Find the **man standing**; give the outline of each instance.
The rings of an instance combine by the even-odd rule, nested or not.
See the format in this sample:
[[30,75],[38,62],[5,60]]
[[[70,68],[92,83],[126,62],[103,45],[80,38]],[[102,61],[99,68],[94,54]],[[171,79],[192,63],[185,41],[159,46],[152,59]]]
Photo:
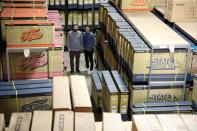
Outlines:
[[71,73],[74,73],[74,56],[76,60],[76,69],[77,73],[80,73],[79,67],[80,59],[80,54],[83,49],[83,35],[81,31],[78,31],[78,25],[76,24],[73,25],[73,30],[72,30],[68,32],[67,41],[67,46],[69,53],[70,57],[70,61]]
[[94,70],[93,69],[94,64],[93,60],[93,56],[95,43],[95,38],[94,34],[90,31],[90,27],[88,25],[85,29],[86,32],[84,34],[84,52],[85,56],[86,68],[89,68],[89,61],[90,63],[90,71]]

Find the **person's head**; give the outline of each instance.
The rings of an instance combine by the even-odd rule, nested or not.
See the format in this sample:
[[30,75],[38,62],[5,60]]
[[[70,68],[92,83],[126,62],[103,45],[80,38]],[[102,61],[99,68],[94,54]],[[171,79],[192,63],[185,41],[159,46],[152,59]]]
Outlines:
[[86,26],[85,29],[86,32],[90,32],[90,27],[88,26]]
[[78,31],[78,25],[76,24],[73,25],[73,30],[76,31]]

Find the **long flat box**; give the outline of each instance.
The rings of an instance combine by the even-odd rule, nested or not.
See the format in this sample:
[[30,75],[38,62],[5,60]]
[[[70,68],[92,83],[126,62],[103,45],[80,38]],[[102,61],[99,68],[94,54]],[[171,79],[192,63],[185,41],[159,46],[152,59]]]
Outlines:
[[53,118],[52,111],[34,111],[33,116],[32,124],[31,129],[31,131],[51,131],[52,129],[52,120]]
[[87,85],[85,76],[73,75],[71,77],[71,93],[73,105],[73,110],[76,112],[91,112],[92,110],[92,105],[91,103],[89,94]]
[[131,131],[132,129],[132,121],[123,121],[123,125],[125,129],[125,131]]
[[132,130],[133,131],[148,131],[146,130],[155,131],[163,131],[163,130],[158,120],[157,119],[156,115],[133,115]]
[[121,115],[117,113],[103,113],[103,131],[125,131],[122,120],[121,119]]
[[32,118],[32,114],[30,113],[12,113],[11,118],[9,125],[9,131],[17,131],[15,130],[22,131],[29,131],[30,129],[31,122]]
[[4,114],[0,113],[0,131],[4,131],[5,127],[5,123]]
[[5,121],[8,122],[10,118],[12,112],[31,112],[35,110],[51,110],[52,108],[52,83],[50,87],[49,85],[46,86],[42,86],[42,85],[35,87],[31,88],[28,87],[32,85],[24,85],[23,88],[18,89],[14,88],[18,85],[13,85],[13,89],[12,90],[8,90],[0,91],[0,112],[4,113],[5,115]]
[[71,106],[70,91],[69,78],[65,76],[61,76],[63,77],[53,77],[53,110],[70,110],[72,109]]
[[7,47],[13,48],[20,47],[52,47],[54,44],[54,37],[55,35],[54,24],[50,22],[35,22],[31,21],[33,22],[7,22],[5,23],[6,29],[6,37]]
[[187,128],[189,131],[193,131],[197,130],[197,123],[196,125],[197,121],[197,115],[181,115],[181,117],[187,127]]
[[101,81],[99,77],[98,72],[93,72],[91,76],[92,91],[92,93],[91,93],[94,100],[95,104],[97,108],[100,107],[102,107],[102,86]]
[[64,131],[74,131],[74,113],[71,111],[55,111],[54,122],[53,127],[53,131],[61,131],[59,130]]
[[175,114],[169,114],[171,115],[165,114],[158,114],[160,115],[156,115],[159,122],[164,131],[171,131],[175,130],[180,131],[188,131],[188,129],[185,124],[181,117],[179,116],[181,115]]
[[95,131],[102,131],[102,122],[95,122]]
[[[9,53],[9,60],[10,76],[12,80],[23,79],[33,79],[46,78],[50,78],[56,76],[63,76],[63,53],[62,48],[53,48],[42,52],[43,51],[38,52],[30,53],[30,56],[29,57],[25,57],[23,52],[13,52]],[[7,63],[6,57],[4,52],[3,55],[3,63],[4,63],[3,67],[4,79],[7,79],[7,68],[6,61]],[[31,48],[30,51],[31,52]]]
[[[183,87],[181,86],[176,86],[176,85],[169,87],[171,86],[164,86],[160,85],[160,87],[150,87],[149,102],[173,102],[180,101],[182,96]],[[147,102],[148,94],[148,85],[133,85],[133,88],[129,90],[131,90],[132,91],[130,95],[131,96],[130,100],[130,104],[133,104]],[[188,99],[189,88],[186,88],[186,99]]]
[[103,92],[103,100],[102,98],[104,108],[106,112],[111,112],[116,113],[118,112],[118,108],[119,94],[118,90],[115,85],[111,75],[109,71],[102,71],[103,77],[102,85],[103,87],[102,94]]
[[26,22],[34,20],[35,22],[38,21],[45,21],[46,23],[47,19],[47,9],[43,9],[29,8],[4,8],[3,11],[2,11],[0,16],[1,20],[1,24],[2,40],[5,41],[6,41],[6,34],[5,23],[8,22],[12,21],[13,22],[24,22],[24,21]]
[[75,131],[95,131],[95,127],[94,122],[95,124],[94,115],[93,113],[87,113],[81,112],[83,113],[76,112],[75,115]]
[[122,114],[127,114],[128,112],[129,96],[129,91],[120,75],[118,72],[119,71],[112,70],[111,73],[112,75],[117,88],[118,88],[119,92],[119,112]]

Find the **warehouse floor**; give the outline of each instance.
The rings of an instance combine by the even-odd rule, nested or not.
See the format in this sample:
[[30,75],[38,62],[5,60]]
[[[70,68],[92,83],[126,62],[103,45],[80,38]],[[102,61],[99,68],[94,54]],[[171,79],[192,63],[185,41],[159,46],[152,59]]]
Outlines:
[[[92,87],[91,82],[91,78],[90,74],[89,69],[86,69],[85,64],[85,60],[84,53],[81,53],[80,60],[80,69],[81,73],[80,74],[76,73],[73,74],[83,75],[87,77],[86,78],[88,89],[90,95],[91,97],[91,91]],[[91,98],[91,100],[93,105],[93,111],[95,115],[95,120],[98,121],[102,121],[102,111],[100,110],[95,109],[94,102],[92,100]],[[65,57],[67,64],[66,62],[67,66],[67,72],[66,70],[65,75],[70,75],[70,64],[69,60],[70,61],[69,57],[69,53],[67,52],[64,53]]]

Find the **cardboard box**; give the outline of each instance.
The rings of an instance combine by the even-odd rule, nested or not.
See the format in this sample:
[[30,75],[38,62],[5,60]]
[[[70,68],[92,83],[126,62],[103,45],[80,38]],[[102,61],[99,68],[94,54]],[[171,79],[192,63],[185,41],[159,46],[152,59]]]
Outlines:
[[31,131],[51,131],[52,127],[52,122],[53,118],[52,111],[34,111],[33,116],[32,124],[31,129]]
[[11,118],[9,125],[9,131],[13,131],[17,130],[24,131],[29,131],[30,129],[31,122],[32,116],[32,114],[30,113],[12,113]]
[[192,99],[196,104],[197,102],[197,76],[196,75],[194,76],[193,85],[192,98]]
[[93,72],[91,76],[91,81],[92,89],[92,93],[91,94],[95,104],[97,108],[102,107],[102,85],[99,77],[98,72]]
[[160,124],[163,129],[164,130],[169,131],[176,130],[183,131],[187,131],[188,129],[184,122],[181,118],[180,115],[176,114],[169,114],[171,115],[165,114],[158,114],[160,115],[156,115],[158,120]]
[[85,76],[73,75],[71,77],[71,93],[73,105],[73,110],[76,112],[91,112],[92,110],[92,105],[91,103],[89,94],[87,85]]
[[[182,94],[183,88],[183,86],[176,86],[176,85],[169,87],[171,86],[162,86],[162,84],[161,83],[160,87],[150,87],[150,93],[149,102],[172,102],[181,101]],[[133,104],[147,102],[148,94],[148,85],[133,85],[133,88],[129,90],[131,91],[130,98],[130,102],[131,106]],[[186,93],[185,91],[186,96],[186,100],[188,99],[189,89],[190,88],[186,88]]]
[[75,114],[75,131],[95,131],[95,127],[94,122],[95,124],[94,115],[93,113],[83,113],[85,112],[81,113],[77,112]]
[[1,113],[0,116],[0,131],[4,131],[5,127],[5,123],[4,114]]
[[120,75],[118,72],[119,71],[112,70],[111,73],[114,80],[114,84],[115,82],[117,89],[118,87],[119,93],[119,112],[122,114],[127,114],[128,112],[129,96],[129,91]]
[[148,2],[151,8],[158,7],[166,7],[167,3],[167,0],[148,0]]
[[77,11],[73,11],[73,18],[72,16],[73,20],[73,24],[78,24],[78,12]]
[[[52,48],[45,52],[40,52],[32,53],[31,52],[29,57],[25,57],[23,52],[21,53],[9,53],[9,61],[10,72],[10,76],[12,80],[21,79],[30,79],[47,78],[57,76],[63,76],[63,57],[62,48]],[[7,71],[6,58],[5,54],[3,54],[3,58],[4,66],[3,70],[4,74],[4,79],[7,79]]]
[[1,6],[3,6],[3,8],[47,8],[45,4],[23,4],[25,3],[22,4],[20,3],[16,4],[18,3],[12,4],[14,3],[10,4],[12,3],[5,3]]
[[43,4],[47,1],[45,0],[3,0],[4,3],[26,3],[39,4]]
[[84,15],[82,13],[84,12],[78,12],[78,26],[81,27],[82,27],[83,21],[82,17],[83,18],[82,16]]
[[133,131],[145,131],[147,130],[154,131],[152,130],[157,131],[163,131],[163,130],[160,124],[157,119],[156,115],[133,115],[132,130]]
[[55,111],[55,114],[53,127],[53,131],[61,131],[59,130],[64,131],[74,131],[74,113],[71,111]]
[[102,131],[102,122],[95,122],[95,131]]
[[72,109],[71,106],[70,92],[70,88],[69,81],[68,77],[64,76],[60,77],[53,77],[53,110],[70,110]]
[[103,131],[125,131],[122,120],[121,119],[121,115],[117,113],[103,113]]
[[88,24],[88,13],[84,11],[83,14],[83,27],[87,26]]
[[[27,8],[4,8],[4,9],[1,14],[0,19],[1,17],[1,24],[2,40],[5,41],[6,41],[6,34],[5,23],[8,22],[26,22],[34,20],[35,22],[39,21],[43,21],[46,22],[47,20],[47,11],[46,7],[45,9]],[[40,13],[41,12],[43,13]]]
[[136,11],[143,10],[141,11],[151,10],[150,7],[149,2],[148,4],[148,0],[129,0],[131,1],[127,0],[123,1],[123,0],[118,1],[120,2],[119,6],[120,4],[120,9],[123,11],[134,11],[138,10]]
[[132,121],[123,121],[123,125],[125,129],[125,131],[131,131],[132,129]]
[[88,11],[88,24],[90,27],[93,23],[93,16],[92,11]]
[[102,98],[104,109],[107,112],[111,112],[116,113],[118,112],[118,108],[119,94],[118,90],[115,85],[111,75],[109,71],[102,71],[103,76],[103,80],[102,84],[103,90],[102,89],[103,95],[103,100]]
[[35,110],[51,110],[52,108],[52,84],[50,83],[43,82],[45,83],[43,83],[39,81],[40,83],[35,84],[37,83],[32,84],[30,83],[18,84],[14,82],[9,85],[1,85],[2,89],[0,92],[0,112],[4,113],[6,122],[8,122],[10,118],[12,112],[31,112]]
[[55,35],[53,23],[49,22],[35,22],[31,21],[33,22],[7,22],[5,23],[6,29],[6,37],[7,47],[13,48],[16,47],[50,47],[54,46],[54,35]]
[[165,18],[169,20],[171,22],[189,21],[196,21],[197,19],[195,12],[195,0],[168,0],[167,3],[167,9],[165,13]]
[[197,115],[190,115],[185,114],[181,115],[181,117],[187,127],[187,129],[193,131],[197,130],[197,124],[196,123],[197,119]]

